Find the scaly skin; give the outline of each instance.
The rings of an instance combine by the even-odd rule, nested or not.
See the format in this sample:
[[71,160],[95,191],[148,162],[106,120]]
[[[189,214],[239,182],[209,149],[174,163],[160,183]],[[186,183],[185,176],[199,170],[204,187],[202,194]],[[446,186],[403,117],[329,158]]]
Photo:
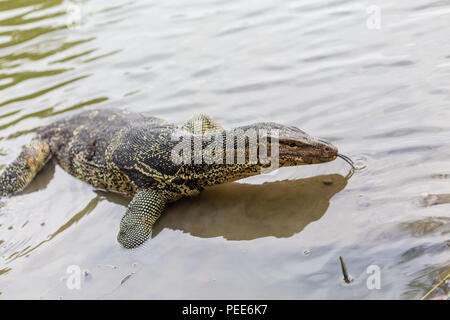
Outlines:
[[[173,138],[174,134],[186,139],[203,137],[201,152],[203,157],[207,143],[213,139],[226,136],[234,131],[224,129],[212,119],[204,115],[195,116],[180,127],[160,119],[118,110],[95,110],[85,112],[56,122],[39,130],[34,140],[25,147],[17,159],[5,169],[0,178],[0,194],[9,195],[23,190],[52,155],[65,171],[97,188],[119,192],[134,197],[122,219],[118,236],[119,243],[127,248],[137,247],[148,239],[153,225],[164,210],[167,203],[200,193],[205,187],[233,181],[261,173],[262,169],[269,166],[259,161],[251,162],[249,158],[250,152],[244,136],[237,136],[231,145],[237,155],[240,150],[247,156],[243,164],[228,164],[225,152],[223,154],[223,163],[208,163],[195,164],[196,151],[192,153],[191,164],[172,162],[172,151],[181,141]],[[258,123],[238,128],[243,130],[254,129],[257,133],[274,129],[279,130],[279,166],[290,166],[327,162],[337,158],[337,149],[329,143],[319,139],[315,139],[295,127],[289,127],[273,123]],[[268,142],[267,149],[272,146]],[[258,147],[262,146],[258,140]]]

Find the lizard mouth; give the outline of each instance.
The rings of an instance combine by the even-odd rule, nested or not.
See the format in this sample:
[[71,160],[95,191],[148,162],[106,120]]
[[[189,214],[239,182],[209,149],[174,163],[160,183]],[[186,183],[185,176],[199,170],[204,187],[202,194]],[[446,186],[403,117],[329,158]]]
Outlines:
[[338,151],[336,147],[329,143],[321,140],[318,140],[308,145],[302,144],[296,144],[292,143],[288,145],[280,144],[280,164],[283,166],[294,166],[310,164],[318,164],[328,162],[335,160],[338,156]]

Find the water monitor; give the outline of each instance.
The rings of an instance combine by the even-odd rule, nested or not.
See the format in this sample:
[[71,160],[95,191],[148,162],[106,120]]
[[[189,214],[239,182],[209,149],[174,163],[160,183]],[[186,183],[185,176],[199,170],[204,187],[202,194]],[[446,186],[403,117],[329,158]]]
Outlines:
[[[267,162],[251,159],[250,139],[236,135],[229,146],[235,152],[234,161],[240,152],[245,154],[244,162],[228,161],[208,163],[191,161],[173,161],[173,150],[178,146],[182,138],[189,142],[189,148],[194,148],[195,143],[190,140],[201,138],[201,153],[206,152],[206,142],[224,136],[224,148],[227,135],[233,136],[236,132],[246,132],[251,129],[258,133],[257,147],[271,149],[273,141],[278,141],[277,151],[279,160],[279,166],[294,166],[332,161],[339,155],[336,147],[325,141],[313,138],[298,128],[267,122],[250,125],[231,130],[225,130],[216,122],[206,115],[194,116],[181,127],[158,118],[119,110],[94,110],[82,112],[39,129],[31,143],[25,146],[16,160],[7,166],[0,177],[0,195],[9,196],[25,188],[51,157],[68,173],[98,188],[122,193],[133,197],[121,221],[118,242],[126,248],[137,247],[148,239],[153,225],[164,210],[166,204],[184,197],[197,194],[206,187],[217,184],[229,182],[261,173],[262,169],[268,166]],[[225,157],[226,152],[211,152],[216,156]],[[191,156],[194,161],[198,153],[195,149]],[[179,139],[174,139],[175,132]],[[277,132],[277,138],[273,132]]]

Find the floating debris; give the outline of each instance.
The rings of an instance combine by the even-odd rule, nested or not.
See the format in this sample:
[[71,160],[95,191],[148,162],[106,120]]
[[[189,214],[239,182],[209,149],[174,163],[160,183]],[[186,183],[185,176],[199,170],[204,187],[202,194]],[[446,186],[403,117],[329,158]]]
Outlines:
[[126,277],[122,279],[120,285],[121,285],[129,279],[134,273],[132,273],[126,276]]
[[344,260],[342,256],[339,256],[340,261],[343,275],[344,277],[344,281],[348,284],[352,282],[353,280],[349,275]]

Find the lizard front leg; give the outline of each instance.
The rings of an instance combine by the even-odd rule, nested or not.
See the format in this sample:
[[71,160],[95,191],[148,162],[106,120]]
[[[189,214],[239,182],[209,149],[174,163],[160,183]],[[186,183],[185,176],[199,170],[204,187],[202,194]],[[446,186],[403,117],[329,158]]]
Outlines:
[[162,197],[152,190],[146,190],[137,192],[136,194],[130,203],[125,214],[122,219],[120,225],[120,230],[117,237],[119,243],[126,248],[134,248],[145,242],[149,237],[154,224],[164,210],[166,202]]

